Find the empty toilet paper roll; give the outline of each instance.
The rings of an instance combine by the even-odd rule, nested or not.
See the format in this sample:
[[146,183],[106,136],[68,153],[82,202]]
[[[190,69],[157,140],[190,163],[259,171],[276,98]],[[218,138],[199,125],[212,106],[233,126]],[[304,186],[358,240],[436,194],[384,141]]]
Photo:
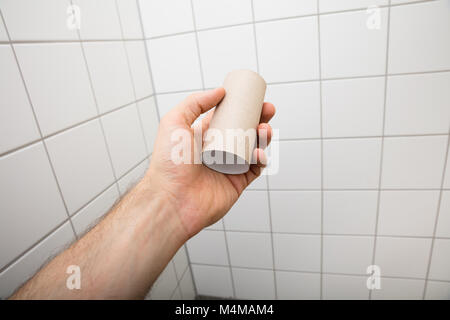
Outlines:
[[223,86],[226,92],[224,98],[218,105],[215,110],[208,129],[204,136],[203,142],[202,159],[203,163],[208,167],[216,171],[229,174],[240,174],[248,171],[252,160],[252,156],[256,141],[256,129],[259,123],[266,88],[266,84],[263,78],[255,72],[248,70],[235,70],[226,75]]

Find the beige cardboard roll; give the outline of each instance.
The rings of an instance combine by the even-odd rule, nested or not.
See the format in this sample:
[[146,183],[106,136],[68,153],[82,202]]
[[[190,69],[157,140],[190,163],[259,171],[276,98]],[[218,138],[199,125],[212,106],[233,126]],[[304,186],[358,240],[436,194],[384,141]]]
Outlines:
[[208,167],[216,171],[228,174],[240,174],[248,171],[252,160],[252,156],[256,141],[256,129],[259,123],[266,89],[266,84],[263,78],[255,72],[248,70],[235,70],[226,75],[223,86],[226,92],[225,96],[215,109],[209,128],[205,134],[203,140],[202,161]]

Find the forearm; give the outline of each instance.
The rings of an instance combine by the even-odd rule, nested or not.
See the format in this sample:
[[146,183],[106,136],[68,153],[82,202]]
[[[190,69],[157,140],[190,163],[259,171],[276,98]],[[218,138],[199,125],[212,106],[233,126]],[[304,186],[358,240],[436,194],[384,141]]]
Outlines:
[[[180,222],[178,216],[167,198],[151,190],[151,183],[146,176],[140,183],[125,196],[99,224],[78,241],[54,259],[12,296],[13,299],[72,299],[143,298],[160,273],[179,248],[187,239],[187,234]],[[69,276],[66,272],[68,265],[76,265],[80,267],[81,273],[81,289],[69,290],[66,285],[66,281]]]

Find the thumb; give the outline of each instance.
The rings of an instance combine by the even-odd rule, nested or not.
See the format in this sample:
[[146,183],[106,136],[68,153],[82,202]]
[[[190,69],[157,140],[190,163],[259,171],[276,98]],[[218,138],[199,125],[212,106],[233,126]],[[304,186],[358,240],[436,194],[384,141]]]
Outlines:
[[206,112],[215,106],[221,101],[225,94],[225,89],[220,87],[215,89],[214,89],[192,94],[184,100],[175,108],[167,114],[166,118],[168,122],[175,122],[177,123],[182,122],[190,127],[194,122],[201,114]]

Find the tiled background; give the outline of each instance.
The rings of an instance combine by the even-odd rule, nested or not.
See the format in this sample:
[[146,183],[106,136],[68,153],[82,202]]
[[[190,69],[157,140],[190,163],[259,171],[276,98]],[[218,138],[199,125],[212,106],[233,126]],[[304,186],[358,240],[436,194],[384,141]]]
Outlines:
[[[405,0],[138,0],[73,0],[81,9],[81,28],[79,32],[66,29],[66,10],[70,0],[0,0],[4,23],[0,24],[0,173],[0,252],[0,294],[4,298],[49,255],[94,222],[145,170],[152,150],[158,119],[189,93],[220,85],[227,72],[241,67],[258,71],[268,83],[266,99],[278,107],[272,126],[280,131],[280,173],[258,179],[225,218],[188,241],[188,257],[183,248],[165,270],[149,296],[155,298],[191,298],[198,294],[224,297],[298,299],[358,299],[433,298],[450,299],[450,175],[448,160],[450,113],[450,0],[409,1]],[[368,291],[366,268],[373,263],[381,267],[381,290]],[[369,5],[379,5],[379,29],[369,29],[375,13],[365,11]]]

